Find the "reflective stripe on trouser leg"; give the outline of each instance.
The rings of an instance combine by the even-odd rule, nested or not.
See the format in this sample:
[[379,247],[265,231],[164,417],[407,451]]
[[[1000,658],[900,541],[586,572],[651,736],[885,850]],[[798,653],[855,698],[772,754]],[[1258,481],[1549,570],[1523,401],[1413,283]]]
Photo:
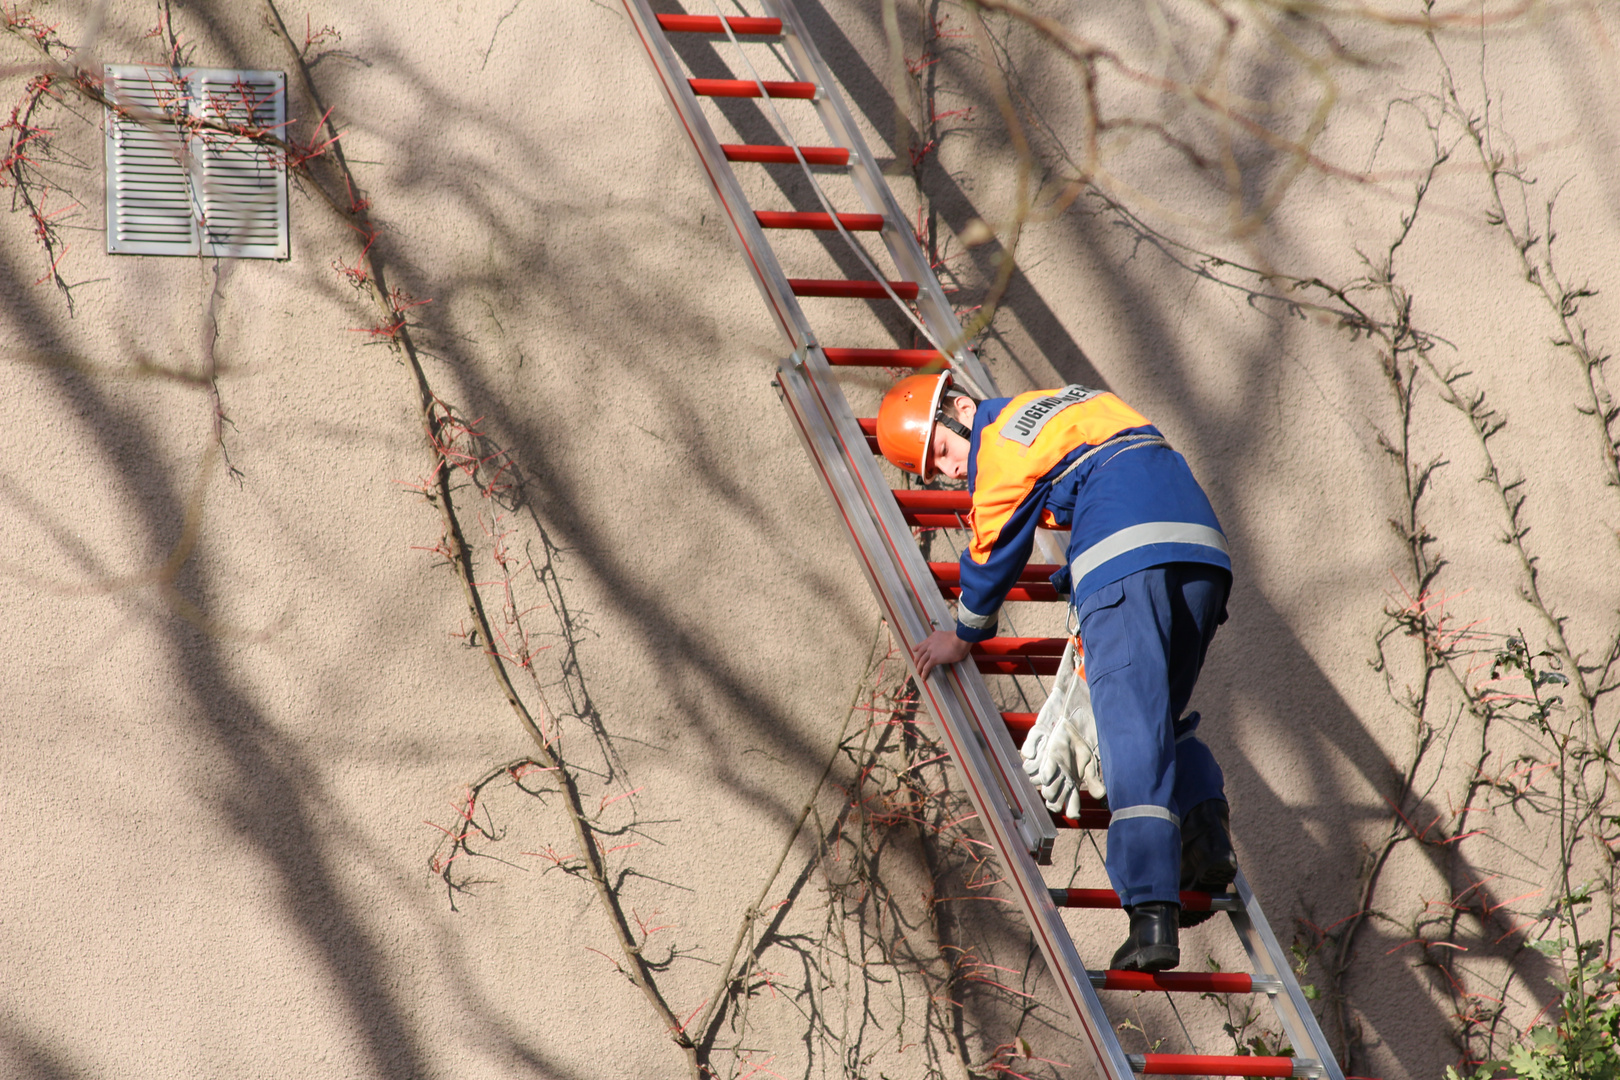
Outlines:
[[[1110,879],[1159,881],[1165,871],[1167,851],[1176,854],[1175,868],[1179,878],[1180,822],[1176,815],[1163,807],[1152,805],[1135,805],[1112,811],[1108,833],[1107,860]],[[1115,885],[1125,905],[1165,898],[1157,895],[1129,895]]]
[[[1220,784],[1219,770],[1201,741],[1193,739],[1177,745],[1176,721],[1190,696],[1204,653],[1225,605],[1226,571],[1197,564],[1173,564],[1142,571],[1101,589],[1079,602],[1078,616],[1110,805],[1119,809],[1155,807],[1165,810],[1165,817],[1120,813],[1110,825],[1106,865],[1112,885],[1126,906],[1154,900],[1177,901],[1179,892],[1180,848],[1176,795],[1184,791],[1191,797]],[[1179,758],[1187,757],[1188,783],[1179,782]]]
[[1180,819],[1178,815],[1168,809],[1154,805],[1137,805],[1120,808],[1111,812],[1111,820],[1117,822],[1137,818],[1152,818],[1169,822],[1179,829],[1180,825]]

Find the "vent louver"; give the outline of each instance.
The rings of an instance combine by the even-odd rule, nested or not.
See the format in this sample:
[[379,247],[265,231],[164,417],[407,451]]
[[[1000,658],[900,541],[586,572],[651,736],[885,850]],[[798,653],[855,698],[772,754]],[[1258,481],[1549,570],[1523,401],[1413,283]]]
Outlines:
[[278,149],[254,143],[247,135],[259,131],[281,136],[286,121],[285,78],[282,72],[107,65],[105,87],[117,107],[106,114],[107,200],[107,251],[116,254],[187,255],[284,259],[289,255],[286,171]]

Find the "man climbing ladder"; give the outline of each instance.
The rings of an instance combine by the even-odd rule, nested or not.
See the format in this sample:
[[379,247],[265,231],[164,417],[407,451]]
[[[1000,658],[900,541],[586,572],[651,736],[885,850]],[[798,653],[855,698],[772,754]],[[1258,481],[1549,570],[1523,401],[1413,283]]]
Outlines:
[[[938,474],[967,482],[972,496],[972,540],[961,556],[961,591],[955,628],[937,630],[918,645],[914,657],[920,679],[936,666],[967,660],[973,643],[995,636],[1000,607],[1030,557],[1037,526],[1072,529],[1066,564],[1052,578],[1060,593],[1069,593],[1096,722],[1102,778],[1112,810],[1105,864],[1111,882],[1130,918],[1129,936],[1109,965],[1116,970],[1160,971],[1179,965],[1178,928],[1200,918],[1180,910],[1179,890],[1223,892],[1237,875],[1221,772],[1208,748],[1194,735],[1197,713],[1182,718],[1216,627],[1224,621],[1232,574],[1226,542],[1210,503],[1183,459],[1148,420],[1111,393],[1075,386],[977,402],[953,390],[950,372],[904,378],[885,397],[876,420],[879,449],[891,463],[926,480]],[[1051,810],[1061,810],[1085,782],[1084,741],[1079,732],[1035,729],[1023,752]]]

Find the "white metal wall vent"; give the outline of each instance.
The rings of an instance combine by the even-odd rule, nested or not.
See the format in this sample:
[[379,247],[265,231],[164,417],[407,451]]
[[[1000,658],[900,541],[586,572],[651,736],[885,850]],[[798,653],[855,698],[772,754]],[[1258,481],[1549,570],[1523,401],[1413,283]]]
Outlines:
[[283,138],[286,120],[285,73],[269,71],[106,65],[105,91],[122,110],[106,110],[107,251],[116,254],[180,255],[284,259],[289,257],[287,172],[281,152],[244,136],[257,130]]

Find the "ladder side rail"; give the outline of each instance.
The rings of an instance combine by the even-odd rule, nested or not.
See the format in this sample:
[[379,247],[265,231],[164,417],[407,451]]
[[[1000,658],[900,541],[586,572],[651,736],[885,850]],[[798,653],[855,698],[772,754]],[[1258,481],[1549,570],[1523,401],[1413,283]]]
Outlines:
[[[780,378],[786,404],[810,456],[846,526],[846,536],[901,648],[908,653],[931,626],[923,599],[906,581],[892,545],[888,544],[869,512],[869,505],[843,454],[839,451],[833,423],[809,380],[797,372],[783,372]],[[1035,827],[1039,819],[1018,802],[1018,792],[1007,783],[1009,771],[991,758],[992,747],[958,686],[932,678],[918,687],[941,722],[942,731],[967,781],[970,795],[992,834],[1006,833],[1021,850],[1036,847],[1040,842]],[[991,823],[1003,820],[999,829]]]
[[765,9],[783,22],[785,46],[800,77],[816,82],[822,91],[813,103],[831,141],[852,151],[852,177],[867,209],[885,216],[891,225],[880,234],[902,276],[920,285],[917,306],[925,324],[940,344],[951,351],[952,366],[978,395],[991,398],[998,393],[993,378],[965,342],[962,328],[913,232],[909,222],[880,171],[826,65],[791,0],[764,0]]
[[623,6],[664,95],[686,135],[720,209],[771,314],[790,350],[798,350],[814,341],[814,335],[747,200],[694,93],[647,0],[622,0]]
[[1326,1080],[1345,1080],[1344,1074],[1336,1059],[1258,902],[1243,873],[1239,869],[1234,884],[1243,910],[1228,913],[1255,971],[1273,977],[1281,983],[1282,992],[1269,995],[1296,1054],[1314,1053]]
[[[1000,786],[985,781],[994,775],[971,725],[974,718],[959,692],[964,682],[958,675],[940,670],[919,686],[947,739],[973,803],[1051,973],[1077,1019],[1103,1080],[1133,1080],[1132,1069],[1060,914],[1010,806],[992,795]],[[929,591],[908,588],[897,559],[907,548],[889,543],[867,511],[873,505],[861,490],[856,474],[862,457],[848,453],[849,438],[813,384],[813,374],[794,358],[783,362],[778,378],[786,408],[827,492],[839,510],[858,561],[903,648],[909,648],[928,627]],[[1051,827],[1043,808],[1040,821]],[[867,459],[868,470],[875,474],[877,468]]]
[[[1010,772],[1015,775],[1017,787],[1025,793],[1025,805],[1039,826],[1037,840],[1029,849],[1036,862],[1043,865],[1051,863],[1057,829],[1051,816],[1028,774],[1023,771],[1021,747],[1016,743],[1001,716],[1001,708],[991,696],[983,676],[971,659],[965,663],[953,666],[958,669],[948,674],[959,683],[964,698],[969,702],[979,728],[991,745],[988,749],[998,762],[1011,763]],[[944,626],[953,627],[956,621],[946,610]],[[912,550],[921,561],[921,551],[913,546]]]

